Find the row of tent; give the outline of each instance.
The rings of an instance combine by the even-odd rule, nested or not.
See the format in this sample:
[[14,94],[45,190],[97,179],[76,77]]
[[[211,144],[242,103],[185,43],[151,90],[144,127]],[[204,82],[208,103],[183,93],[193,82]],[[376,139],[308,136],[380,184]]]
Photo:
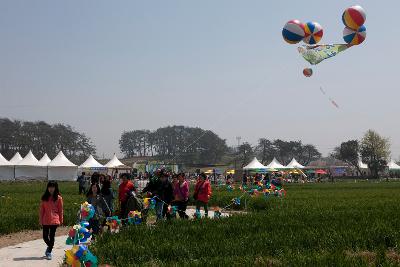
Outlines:
[[119,161],[114,153],[114,156],[107,164],[103,165],[96,161],[92,155],[89,156],[85,162],[78,166],[73,163],[66,157],[61,150],[53,160],[51,160],[46,153],[39,161],[33,154],[31,150],[23,159],[18,152],[8,161],[0,154],[0,180],[12,180],[17,179],[21,180],[28,179],[42,179],[71,181],[76,179],[78,170],[105,171],[112,169],[131,169]]
[[289,164],[285,166],[283,165],[275,158],[267,165],[266,166],[259,162],[257,158],[255,157],[250,163],[243,168],[243,170],[252,171],[263,170],[267,170],[272,171],[286,169],[302,169],[305,167],[304,166],[297,162],[297,161],[294,157],[292,160]]
[[[271,171],[287,169],[303,169],[306,167],[297,162],[297,161],[294,157],[289,164],[285,166],[283,165],[275,158],[269,164],[265,166],[255,157],[250,163],[243,168],[243,170],[251,171],[255,171],[260,170],[260,171],[265,170]],[[396,170],[400,170],[400,166],[397,164],[392,160],[387,164],[388,169],[392,171]],[[360,169],[368,169],[368,165],[364,163],[360,160],[358,164]]]

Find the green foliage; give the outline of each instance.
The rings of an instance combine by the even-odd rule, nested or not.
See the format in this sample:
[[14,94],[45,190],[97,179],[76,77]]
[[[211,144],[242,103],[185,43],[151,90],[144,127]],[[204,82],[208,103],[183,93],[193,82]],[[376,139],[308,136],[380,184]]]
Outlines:
[[50,125],[43,121],[33,122],[26,122],[15,120],[14,121],[4,118],[0,118],[0,153],[9,160],[18,151],[23,156],[31,150],[37,156],[42,156],[46,153],[52,158],[56,156],[61,149],[68,158],[76,163],[81,162],[90,154],[95,154],[96,150],[90,139],[82,133],[76,132],[70,125],[58,124]]
[[125,131],[121,136],[119,142],[121,151],[128,157],[139,156],[155,156],[160,160],[168,161],[170,160],[177,161],[181,163],[199,164],[200,163],[205,164],[216,163],[224,156],[227,149],[226,141],[210,130],[204,130],[200,128],[187,127],[183,126],[169,126],[160,128],[155,131],[143,130]]
[[[257,211],[220,220],[182,221],[178,220],[162,223],[154,227],[142,226],[128,228],[117,234],[105,235],[98,240],[93,248],[100,261],[115,266],[203,266],[207,265],[220,266],[359,266],[396,265],[396,260],[388,258],[386,252],[400,245],[400,205],[400,183],[355,183],[357,184],[343,183],[339,184],[316,184],[287,186],[288,196],[284,199],[270,198],[266,201],[261,198],[248,199],[251,207]],[[223,199],[238,195],[236,192],[227,193],[215,191]],[[260,207],[261,201],[267,204]]]
[[379,172],[385,170],[390,154],[390,144],[388,139],[380,136],[378,133],[372,130],[368,130],[361,141],[361,146],[360,150],[363,162],[367,164],[372,173],[378,178],[379,176]]

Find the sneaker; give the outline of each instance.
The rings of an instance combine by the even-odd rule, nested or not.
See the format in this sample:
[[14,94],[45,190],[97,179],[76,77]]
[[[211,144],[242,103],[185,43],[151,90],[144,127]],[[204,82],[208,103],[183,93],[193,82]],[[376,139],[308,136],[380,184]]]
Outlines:
[[48,260],[52,260],[52,254],[51,253],[47,253],[46,258]]
[[49,248],[47,246],[45,253],[46,258],[47,256],[47,255],[49,252]]

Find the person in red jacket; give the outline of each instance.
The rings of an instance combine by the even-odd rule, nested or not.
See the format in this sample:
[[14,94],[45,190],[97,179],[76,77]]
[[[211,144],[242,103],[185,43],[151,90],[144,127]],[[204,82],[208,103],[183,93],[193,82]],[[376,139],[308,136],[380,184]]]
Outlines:
[[54,246],[55,236],[56,230],[58,226],[63,224],[63,200],[59,192],[58,185],[56,181],[49,181],[46,190],[41,199],[40,209],[39,216],[39,221],[43,228],[43,239],[47,246],[46,250],[45,255],[48,260],[52,259],[51,253]]
[[211,191],[211,187],[210,182],[209,182],[205,173],[201,173],[197,182],[195,186],[194,194],[194,198],[196,201],[196,213],[200,213],[200,207],[203,206],[205,213],[205,217],[208,217],[208,203],[212,193]]
[[127,218],[127,215],[129,211],[127,211],[126,206],[129,196],[130,193],[135,190],[134,184],[129,180],[128,175],[129,174],[123,173],[125,174],[121,174],[122,183],[119,186],[119,195],[120,209],[121,213],[120,214],[120,218],[123,219]]

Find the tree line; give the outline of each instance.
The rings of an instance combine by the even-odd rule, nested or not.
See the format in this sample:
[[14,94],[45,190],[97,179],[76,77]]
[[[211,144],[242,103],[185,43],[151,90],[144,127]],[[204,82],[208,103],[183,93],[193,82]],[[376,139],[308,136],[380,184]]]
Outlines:
[[252,157],[256,156],[262,164],[267,164],[272,161],[273,158],[276,158],[281,164],[285,165],[289,164],[292,158],[296,158],[299,163],[303,165],[308,165],[312,161],[317,160],[321,158],[321,154],[315,146],[311,144],[304,144],[300,141],[286,141],[279,139],[274,140],[270,140],[266,138],[260,138],[256,146],[252,146],[252,145],[246,142],[239,146],[237,151],[237,155],[242,165],[242,166],[246,164],[250,161]]
[[368,130],[360,140],[350,140],[342,142],[339,146],[337,146],[331,154],[331,157],[341,160],[356,168],[361,175],[364,175],[359,166],[359,160],[368,165],[368,168],[371,172],[372,176],[378,178],[381,172],[386,171],[388,162],[389,162],[391,152],[389,139],[380,135],[376,131]]
[[142,156],[151,156],[164,161],[177,163],[194,164],[200,164],[198,163],[209,164],[219,162],[228,150],[227,144],[225,139],[221,139],[218,135],[211,131],[199,128],[180,126],[169,126],[160,128],[154,131],[146,130],[135,130],[123,132],[119,141],[121,152],[127,157]]
[[23,156],[31,150],[38,157],[43,156],[46,152],[50,158],[55,157],[59,151],[63,151],[66,156],[75,163],[82,162],[88,155],[97,153],[95,147],[89,138],[83,133],[77,132],[69,125],[62,124],[60,123],[51,125],[43,121],[32,122],[16,120],[12,120],[5,118],[0,118],[0,153],[9,160],[17,151]]

